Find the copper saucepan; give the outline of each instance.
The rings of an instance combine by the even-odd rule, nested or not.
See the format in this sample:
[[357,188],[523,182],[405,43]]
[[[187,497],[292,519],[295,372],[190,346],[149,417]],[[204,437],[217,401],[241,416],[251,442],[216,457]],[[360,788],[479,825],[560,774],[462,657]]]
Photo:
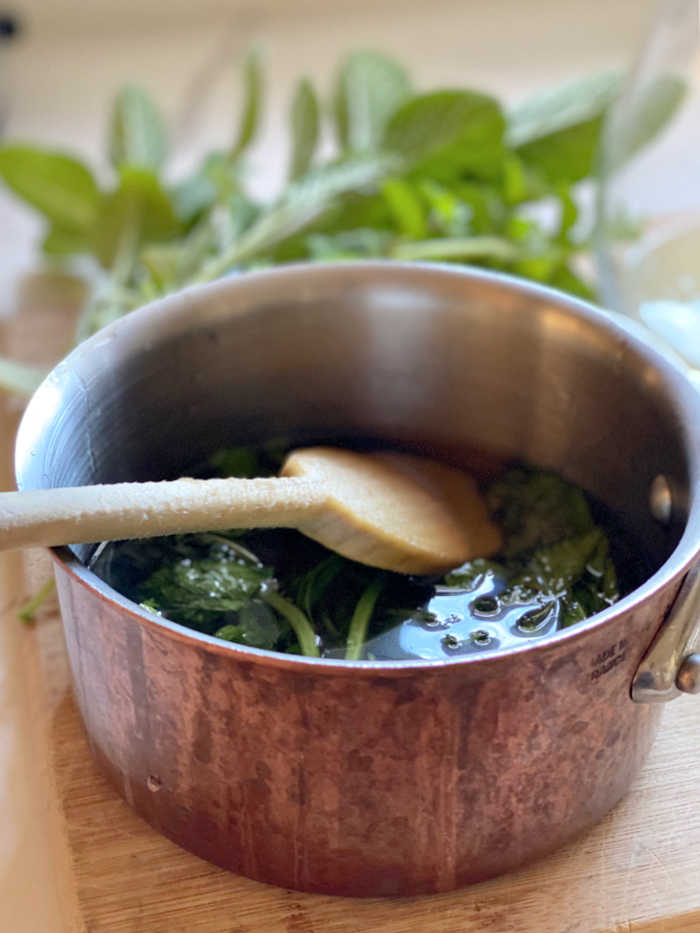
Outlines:
[[648,754],[664,699],[700,689],[696,569],[700,547],[700,402],[684,376],[635,335],[588,305],[516,279],[450,267],[365,263],[290,267],[242,275],[158,301],[99,332],[58,365],[30,401],[17,442],[17,478],[21,489],[173,477],[219,446],[285,435],[294,443],[337,437],[375,437],[459,456],[475,448],[557,469],[624,516],[629,534],[647,551],[655,571],[649,580],[613,607],[573,628],[514,649],[441,662],[351,662],[294,657],[225,643],[148,614],[97,579],[83,564],[90,548],[58,549],[55,567],[75,690],[92,750],[119,792],[151,825],[192,852],[243,875],[292,888],[352,895],[418,894],[450,889],[500,873],[553,849],[599,820],[621,798]]

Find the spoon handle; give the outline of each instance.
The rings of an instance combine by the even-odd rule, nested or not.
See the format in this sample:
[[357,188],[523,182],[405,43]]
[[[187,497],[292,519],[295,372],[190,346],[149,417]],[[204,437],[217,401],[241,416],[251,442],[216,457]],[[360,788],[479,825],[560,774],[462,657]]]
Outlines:
[[322,485],[302,477],[246,479],[180,479],[173,481],[113,484],[0,493],[0,550],[149,537],[180,533],[255,527],[297,527],[320,510],[326,498]]

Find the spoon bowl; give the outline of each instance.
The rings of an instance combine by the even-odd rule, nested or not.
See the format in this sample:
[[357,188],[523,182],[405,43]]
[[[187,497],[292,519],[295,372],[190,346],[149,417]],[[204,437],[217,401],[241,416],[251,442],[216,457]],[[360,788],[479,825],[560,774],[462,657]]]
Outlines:
[[0,494],[0,549],[159,536],[179,533],[262,527],[293,527],[344,556],[383,569],[416,574],[439,573],[474,557],[494,554],[500,543],[500,533],[489,517],[474,480],[468,474],[432,460],[400,453],[361,453],[329,447],[313,447],[292,452],[283,465],[281,478],[180,479],[168,482],[128,483],[4,493]]

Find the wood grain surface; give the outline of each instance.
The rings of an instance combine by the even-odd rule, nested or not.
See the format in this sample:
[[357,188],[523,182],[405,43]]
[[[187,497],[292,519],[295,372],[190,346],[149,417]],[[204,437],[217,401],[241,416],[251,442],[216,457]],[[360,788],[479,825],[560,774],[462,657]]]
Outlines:
[[[14,699],[0,709],[0,795],[4,816],[0,837],[0,929],[10,931],[114,933],[351,933],[379,930],[389,933],[467,933],[480,930],[507,933],[700,933],[700,699],[686,696],[668,705],[650,758],[626,799],[595,829],[547,859],[511,875],[450,894],[414,899],[356,900],[302,894],[262,885],[224,872],[177,848],[136,817],[106,782],[91,759],[72,695],[60,621],[53,601],[44,608],[33,627],[22,626],[15,616],[18,605],[51,571],[45,553],[4,554],[0,560],[3,645],[0,661],[0,694]],[[43,321],[37,303],[9,323],[4,345],[38,361],[61,353],[66,326],[57,324],[62,314]],[[3,406],[1,429],[5,489],[9,483],[9,452],[17,406]]]

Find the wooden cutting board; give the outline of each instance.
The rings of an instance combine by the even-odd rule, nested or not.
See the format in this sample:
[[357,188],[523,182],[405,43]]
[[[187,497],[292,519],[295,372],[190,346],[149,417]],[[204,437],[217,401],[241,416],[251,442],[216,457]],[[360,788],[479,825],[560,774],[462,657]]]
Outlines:
[[[4,554],[0,558],[0,771],[0,930],[15,933],[104,933],[366,933],[471,933],[700,933],[700,698],[684,697],[667,706],[652,754],[626,799],[595,829],[550,857],[516,873],[454,893],[414,899],[360,901],[294,892],[270,887],[228,874],[175,847],[135,816],[102,777],[92,761],[71,692],[69,670],[55,601],[48,603],[32,627],[17,621],[16,609],[52,571],[45,552]],[[24,309],[4,326],[3,349],[25,360],[47,364],[62,354],[70,341],[70,319],[77,294],[72,284],[58,281],[45,293],[42,282],[25,293]],[[11,486],[10,455],[19,406],[6,400],[0,406],[1,488]]]

